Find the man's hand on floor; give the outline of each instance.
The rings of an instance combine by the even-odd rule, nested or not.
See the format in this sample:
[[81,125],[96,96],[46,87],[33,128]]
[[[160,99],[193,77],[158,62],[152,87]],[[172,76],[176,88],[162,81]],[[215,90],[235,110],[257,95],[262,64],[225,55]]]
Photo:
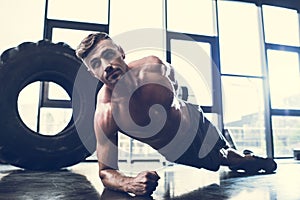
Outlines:
[[151,195],[156,188],[158,184],[158,181],[160,178],[156,172],[154,171],[142,171],[144,172],[140,172],[136,177],[135,176],[129,184],[128,187],[128,192],[132,193],[138,196],[145,195]]

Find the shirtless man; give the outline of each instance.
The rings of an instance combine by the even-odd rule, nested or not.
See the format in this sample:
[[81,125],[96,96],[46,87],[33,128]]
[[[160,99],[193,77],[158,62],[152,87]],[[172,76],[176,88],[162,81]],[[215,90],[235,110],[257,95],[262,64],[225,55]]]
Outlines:
[[97,154],[99,166],[99,175],[105,187],[115,190],[128,192],[137,195],[151,195],[158,185],[159,175],[154,171],[148,171],[140,172],[136,177],[128,177],[118,170],[118,133],[122,133],[151,146],[163,155],[169,161],[194,167],[217,171],[221,165],[228,166],[233,170],[242,169],[248,172],[256,172],[262,169],[269,173],[276,170],[276,164],[271,158],[262,158],[251,155],[242,155],[232,149],[228,148],[226,141],[220,133],[204,116],[199,106],[193,105],[176,98],[177,83],[174,74],[174,70],[171,65],[165,63],[155,56],[150,56],[125,64],[125,54],[122,48],[118,45],[105,33],[95,33],[88,36],[82,40],[76,51],[77,56],[82,59],[91,74],[104,84],[97,95],[97,105],[94,120],[94,126],[97,142]]

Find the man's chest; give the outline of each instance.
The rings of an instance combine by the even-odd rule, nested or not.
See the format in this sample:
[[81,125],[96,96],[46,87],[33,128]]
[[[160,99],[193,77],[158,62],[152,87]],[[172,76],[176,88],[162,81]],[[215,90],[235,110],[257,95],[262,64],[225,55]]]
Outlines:
[[120,101],[112,105],[112,114],[115,121],[121,130],[125,130],[134,132],[147,131],[160,130],[164,125],[167,119],[168,115],[167,111],[162,106],[158,105],[151,105],[145,102],[141,102],[138,98],[132,98],[128,101]]

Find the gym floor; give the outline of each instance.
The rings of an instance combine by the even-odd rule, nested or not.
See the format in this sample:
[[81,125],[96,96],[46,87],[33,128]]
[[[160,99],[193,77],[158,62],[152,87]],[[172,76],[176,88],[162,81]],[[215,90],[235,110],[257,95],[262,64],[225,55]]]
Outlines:
[[216,199],[220,200],[225,199],[240,199],[244,200],[248,199],[263,200],[293,200],[300,199],[300,161],[290,159],[288,160],[277,160],[278,166],[276,173],[272,174],[264,174],[248,176],[230,172],[227,168],[223,167],[217,172],[212,172],[202,169],[197,169],[180,165],[172,165],[164,167],[159,163],[136,162],[130,165],[125,163],[120,163],[120,169],[129,175],[135,175],[138,171],[147,169],[156,170],[161,178],[159,181],[159,185],[151,197],[134,197],[126,193],[121,193],[104,189],[97,175],[97,162],[84,162],[65,169],[60,171],[46,172],[39,172],[23,170],[9,165],[0,165],[0,200],[7,200],[84,200],[128,200],[126,199],[147,200],[151,199],[160,200],[181,200]]

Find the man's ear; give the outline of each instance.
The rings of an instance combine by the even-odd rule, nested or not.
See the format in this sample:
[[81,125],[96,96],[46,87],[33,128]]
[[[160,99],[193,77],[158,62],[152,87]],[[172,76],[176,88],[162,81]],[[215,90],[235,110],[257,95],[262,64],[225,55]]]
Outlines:
[[119,44],[118,47],[118,48],[121,54],[123,59],[125,59],[125,53],[123,49]]

